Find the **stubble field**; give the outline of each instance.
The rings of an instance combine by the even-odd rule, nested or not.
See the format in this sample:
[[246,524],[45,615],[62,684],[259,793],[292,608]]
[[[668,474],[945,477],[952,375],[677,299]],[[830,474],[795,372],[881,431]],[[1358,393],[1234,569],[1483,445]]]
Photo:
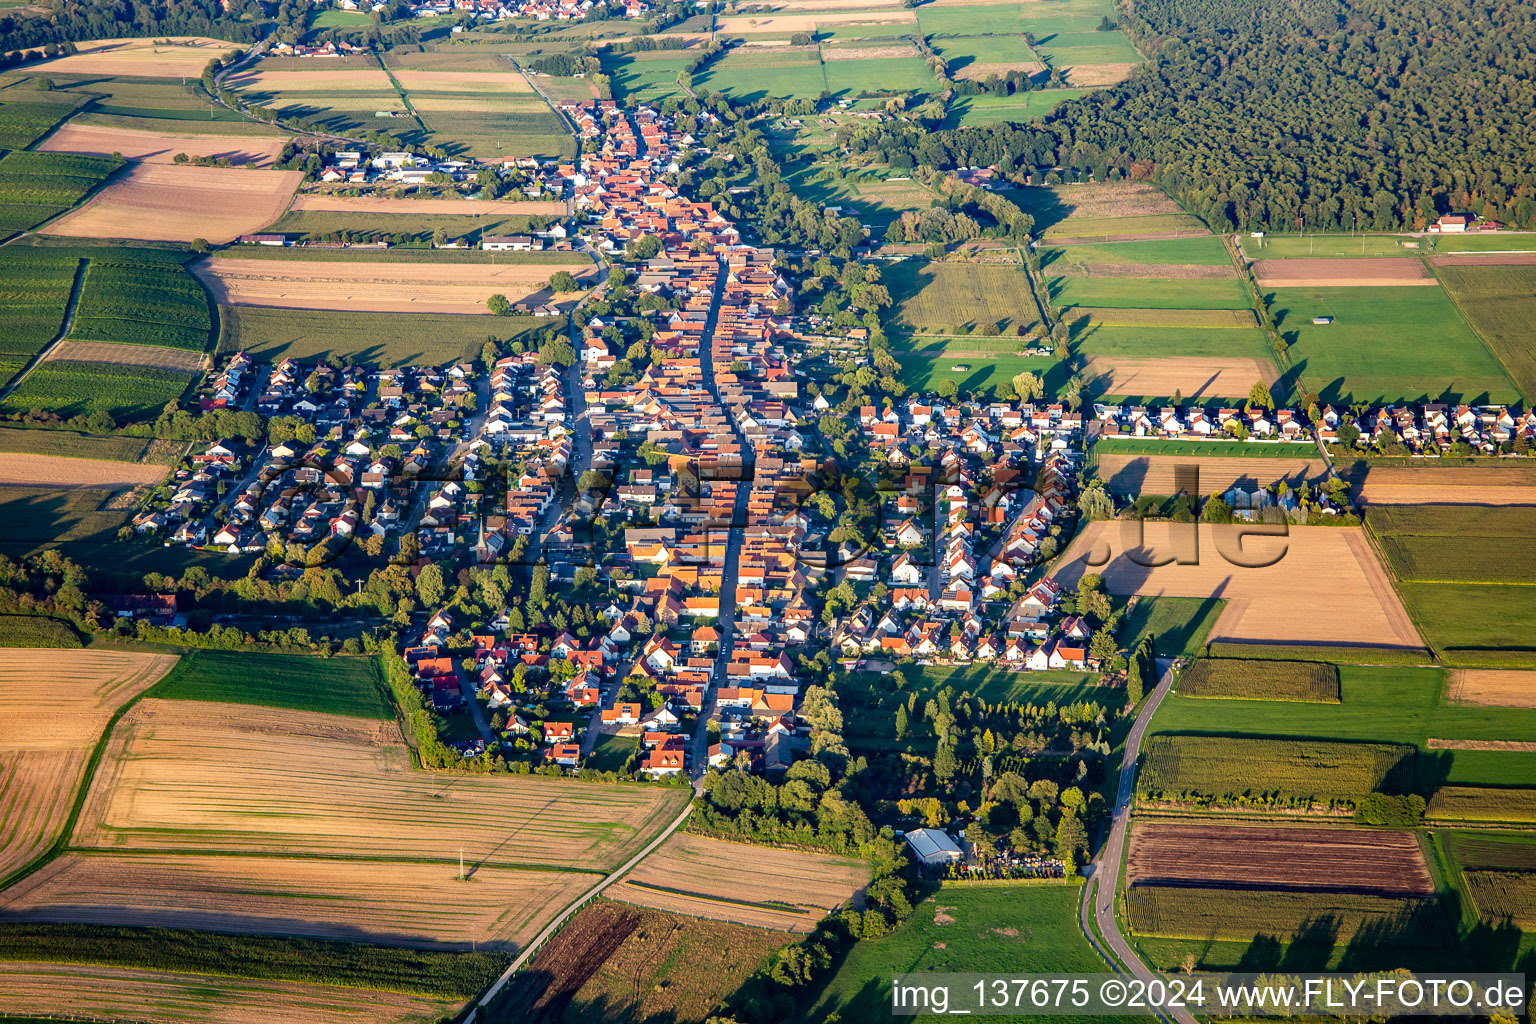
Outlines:
[[28,68],[29,72],[41,75],[89,75],[118,77],[197,78],[211,59],[240,48],[239,44],[205,37],[175,37],[165,41],[174,45],[164,45],[158,39],[111,39],[76,43],[77,53],[41,63]]
[[664,826],[688,793],[672,788],[586,784],[534,776],[474,776],[445,778],[414,770],[390,723],[272,708],[145,699],[117,724],[73,836],[76,846],[282,855],[453,859],[462,847],[467,865],[610,867]]
[[68,964],[0,963],[0,1003],[9,1015],[57,1017],[94,1020],[128,1020],[157,1024],[268,1024],[274,1020],[290,1024],[432,1024],[458,1008],[459,1002],[397,993],[278,981],[223,978],[211,979],[208,975]]
[[869,872],[862,862],[812,853],[747,846],[678,832],[606,894],[611,898],[655,909],[764,928],[806,933],[830,910],[849,901],[868,880]]
[[166,467],[139,463],[50,456],[15,452],[0,452],[0,485],[13,485],[70,488],[80,487],[118,489],[156,482],[166,475]]
[[1307,288],[1315,286],[1350,287],[1435,286],[1436,282],[1419,260],[1394,257],[1364,258],[1359,259],[1322,257],[1313,259],[1303,258],[1260,260],[1251,266],[1259,287]]
[[1536,472],[1520,466],[1496,466],[1474,467],[1370,466],[1354,484],[1354,499],[1366,505],[1413,505],[1450,503],[1468,505],[1536,505]]
[[85,205],[49,225],[47,234],[80,237],[188,241],[201,237],[216,243],[226,242],[271,223],[282,215],[302,178],[302,172],[206,167],[145,162],[134,165],[127,176],[109,185]]
[[261,138],[255,137],[229,138],[206,134],[186,135],[71,122],[62,126],[36,148],[43,151],[75,153],[104,156],[119,154],[125,158],[153,163],[172,163],[177,154],[184,153],[191,157],[228,158],[232,163],[257,167],[269,167],[282,150],[286,139],[282,137]]
[[1536,708],[1536,670],[1461,669],[1452,671],[1447,695],[1449,699],[1461,703],[1502,707]]
[[71,853],[59,858],[0,895],[0,921],[14,921],[149,926],[288,935],[376,943],[455,948],[514,948],[526,943],[558,908],[565,906],[596,881],[595,874],[467,866],[468,881],[460,881],[456,864],[183,855],[179,854],[119,856]]
[[[1359,528],[1290,526],[1286,536],[1261,535],[1278,527],[1198,525],[1198,534],[1190,525],[1165,522],[1091,522],[1078,535],[1064,557],[1055,578],[1071,588],[1085,572],[1102,573],[1109,592],[1116,595],[1208,597],[1217,594],[1229,602],[1212,631],[1212,641],[1419,648],[1424,645],[1363,534]],[[1314,615],[1319,593],[1327,593],[1333,606],[1350,609],[1349,615]],[[1174,558],[1193,560],[1194,564],[1178,564]],[[1159,566],[1139,564],[1168,561]]]
[[1098,394],[1169,398],[1177,392],[1190,399],[1246,396],[1256,381],[1272,383],[1277,377],[1272,361],[1252,358],[1203,358],[1189,357],[1145,358],[1095,355],[1086,360],[1084,369]]
[[[531,296],[542,302],[553,297],[545,285],[552,272],[551,266],[535,264],[464,264],[382,263],[348,264],[335,262],[285,261],[213,257],[193,268],[220,304],[327,310],[420,313],[485,314],[487,298],[499,292],[515,303]],[[580,280],[590,275],[592,268],[575,271]]]
[[0,878],[24,864],[52,843],[65,821],[89,751],[115,710],[159,679],[177,661],[174,655],[51,649],[0,649]]
[[1139,824],[1131,832],[1128,869],[1131,884],[1198,885],[1216,888],[1267,888],[1308,891],[1343,891],[1388,896],[1426,896],[1435,891],[1417,841],[1412,833],[1368,830],[1233,826],[1150,821]]
[[1113,493],[1127,495],[1174,495],[1177,491],[1175,468],[1194,466],[1198,469],[1199,489],[1202,495],[1220,494],[1237,484],[1251,490],[1256,486],[1267,487],[1282,480],[1294,487],[1303,481],[1314,481],[1325,475],[1327,466],[1320,459],[1255,457],[1251,458],[1237,457],[1202,458],[1194,456],[1122,454],[1114,451],[1113,443],[1101,445],[1098,460],[1098,473]]

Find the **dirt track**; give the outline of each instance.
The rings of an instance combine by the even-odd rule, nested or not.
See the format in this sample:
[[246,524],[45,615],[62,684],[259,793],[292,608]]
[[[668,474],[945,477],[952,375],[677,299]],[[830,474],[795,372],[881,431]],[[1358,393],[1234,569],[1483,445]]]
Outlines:
[[[1198,545],[1190,524],[1126,521],[1087,523],[1063,557],[1055,578],[1071,588],[1086,571],[1103,574],[1109,592],[1116,595],[1222,597],[1228,602],[1209,639],[1223,641],[1421,648],[1423,643],[1359,527],[1291,526],[1285,536],[1265,536],[1281,527],[1198,525]],[[1180,557],[1194,562],[1147,567],[1140,562],[1162,562]],[[1348,614],[1322,614],[1325,604]]]
[[1115,453],[1111,441],[1100,446],[1099,475],[1115,494],[1136,495],[1144,494],[1169,495],[1176,493],[1175,468],[1193,465],[1198,467],[1201,494],[1220,494],[1240,482],[1247,489],[1269,485],[1284,480],[1294,486],[1305,480],[1312,481],[1326,475],[1326,466],[1321,459],[1251,457],[1206,457],[1175,455],[1140,455]]
[[1315,891],[1347,891],[1389,896],[1425,896],[1435,891],[1416,838],[1410,833],[1352,829],[1234,826],[1142,821],[1132,829],[1127,866],[1131,883],[1190,884],[1218,887],[1261,887]]
[[1084,372],[1103,395],[1171,396],[1179,390],[1187,399],[1246,396],[1257,380],[1272,383],[1276,378],[1275,369],[1270,361],[1249,358],[1217,359],[1191,357],[1137,358],[1114,356],[1092,356],[1086,361]]
[[176,155],[182,153],[195,157],[227,157],[233,164],[268,168],[285,145],[285,137],[223,137],[208,134],[184,135],[67,122],[35,148],[45,151],[107,156],[117,153],[128,159],[157,163],[172,163]]
[[75,237],[189,241],[199,237],[220,244],[270,224],[281,216],[303,176],[303,172],[205,167],[145,162],[134,165],[125,177],[113,182],[83,206],[47,226],[45,234]]
[[1253,264],[1252,270],[1260,287],[1366,287],[1439,286],[1419,260],[1393,257],[1379,258],[1304,258],[1261,260]]
[[1536,671],[1524,670],[1461,669],[1452,671],[1448,695],[1452,700],[1469,704],[1506,707],[1536,708]]

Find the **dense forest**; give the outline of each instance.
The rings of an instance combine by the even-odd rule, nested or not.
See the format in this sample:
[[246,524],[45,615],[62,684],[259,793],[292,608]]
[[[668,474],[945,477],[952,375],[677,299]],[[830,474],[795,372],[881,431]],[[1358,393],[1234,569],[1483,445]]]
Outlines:
[[48,14],[0,15],[0,53],[72,41],[128,37],[192,35],[208,36],[247,44],[261,39],[272,26],[265,16],[277,8],[277,24],[303,27],[306,11],[294,0],[264,6],[259,0],[231,0],[227,11],[219,0],[39,0],[36,6],[48,9]]
[[1419,229],[1440,213],[1467,212],[1525,227],[1536,227],[1536,4],[1501,0],[1137,0],[1123,19],[1124,28],[1151,61],[1123,84],[1067,102],[1037,126],[1009,125],[924,133],[909,125],[859,131],[846,139],[855,151],[880,150],[892,158],[941,168],[995,164],[1019,173],[1058,164],[1108,180],[1125,177],[1154,180],[1215,228]]

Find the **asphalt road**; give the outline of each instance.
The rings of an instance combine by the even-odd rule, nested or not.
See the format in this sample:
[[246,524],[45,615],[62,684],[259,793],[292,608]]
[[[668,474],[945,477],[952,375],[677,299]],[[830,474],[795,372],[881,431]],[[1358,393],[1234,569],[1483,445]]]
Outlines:
[[[1118,792],[1109,835],[1098,856],[1090,865],[1080,907],[1080,924],[1090,941],[1106,959],[1123,966],[1134,977],[1148,979],[1155,977],[1120,931],[1113,911],[1135,790],[1136,768],[1142,739],[1157,709],[1172,687],[1171,659],[1159,659],[1158,664],[1163,672],[1158,684],[1147,698],[1126,739]],[[1167,1015],[1178,1024],[1197,1024],[1195,1017],[1186,1010],[1174,1010]],[[1103,938],[1103,944],[1095,937],[1090,920]]]

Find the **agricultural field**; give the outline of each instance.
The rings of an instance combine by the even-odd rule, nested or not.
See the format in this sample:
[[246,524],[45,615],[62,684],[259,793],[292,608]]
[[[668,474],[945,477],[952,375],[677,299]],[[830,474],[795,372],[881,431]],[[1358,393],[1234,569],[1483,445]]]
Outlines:
[[1039,322],[1039,315],[1023,267],[910,259],[885,267],[881,281],[889,290],[896,308],[893,322],[898,330],[947,334],[969,334],[972,329],[992,325],[1010,337]]
[[1500,837],[1484,837],[1471,833],[1452,833],[1448,844],[1482,920],[1497,926],[1507,922],[1526,929],[1536,925],[1533,909],[1536,905],[1536,847],[1529,834]]
[[22,94],[18,91],[6,93],[7,97],[16,96],[0,102],[0,150],[19,150],[28,148],[76,109],[81,99],[73,96],[59,97],[41,90]]
[[561,157],[574,155],[574,146],[559,116],[533,91],[523,76],[508,64],[500,71],[421,69],[393,69],[388,73],[404,93],[411,110],[429,132],[429,139],[455,155],[494,158],[509,156]]
[[1039,250],[1043,270],[1049,274],[1086,276],[1177,277],[1220,279],[1233,277],[1231,257],[1220,239],[1209,234],[1199,236],[1155,240],[1043,247]]
[[530,940],[553,913],[591,887],[598,877],[589,873],[478,866],[462,881],[455,864],[267,857],[200,856],[196,853],[121,856],[67,853],[0,895],[0,922],[149,926],[296,936],[439,948],[515,949]]
[[483,236],[527,232],[531,218],[525,215],[503,216],[478,216],[469,214],[465,212],[456,214],[408,213],[372,213],[290,210],[265,228],[273,232],[302,235],[309,240],[338,240],[344,237],[353,242],[387,241],[397,246],[408,245],[427,246],[440,228],[452,239],[474,248]]
[[1429,802],[1425,815],[1428,820],[1446,823],[1493,824],[1536,825],[1536,788],[1518,788],[1499,786],[1445,786],[1438,789]]
[[[1321,460],[1302,457],[1309,449],[1281,445],[1275,456],[1268,457],[1243,455],[1207,457],[1194,453],[1187,455],[1132,454],[1120,451],[1121,445],[1135,442],[1102,442],[1098,449],[1098,476],[1114,494],[1129,496],[1177,494],[1181,483],[1176,474],[1182,470],[1186,476],[1191,469],[1198,473],[1198,489],[1201,495],[1221,494],[1235,486],[1248,490],[1284,481],[1294,488],[1304,481],[1316,482],[1327,476],[1327,467]],[[1191,446],[1197,451],[1210,446],[1204,442],[1193,442]],[[1251,450],[1257,446],[1235,442],[1236,446]]]
[[1153,402],[1179,395],[1188,400],[1235,399],[1248,395],[1255,381],[1273,385],[1278,378],[1273,361],[1267,358],[1237,357],[1222,358],[1163,356],[1144,358],[1119,355],[1091,355],[1084,361],[1084,372],[1096,395],[1108,400]]
[[[751,102],[774,96],[814,98],[830,87],[831,65],[824,69],[816,47],[775,47],[756,51],[734,51],[713,61],[695,77],[697,87],[706,92],[720,90],[741,102]],[[926,76],[926,68],[919,59],[918,67]],[[868,79],[868,87],[875,88],[874,79]]]
[[[1147,309],[1171,314],[1180,311],[1239,311],[1248,314],[1246,324],[1222,323],[1218,326],[1253,326],[1254,322],[1248,296],[1235,276],[1228,274],[1218,277],[1107,276],[1063,275],[1046,276],[1050,299],[1057,307],[1104,307],[1106,311],[1086,310],[1089,316],[1109,316],[1109,309]],[[1157,265],[1138,264],[1136,270],[1158,271]],[[1064,261],[1057,264],[1064,267],[1072,266]],[[1176,321],[1167,326],[1180,326]],[[1211,326],[1216,326],[1213,316]]]
[[660,102],[668,97],[683,95],[677,78],[692,62],[694,57],[664,50],[626,54],[604,54],[602,58],[603,71],[611,76],[615,96],[642,102]]
[[77,53],[29,66],[28,73],[39,75],[71,75],[112,77],[197,78],[209,61],[241,48],[236,43],[204,37],[162,37],[155,39],[111,39],[77,43]]
[[103,411],[119,422],[149,418],[157,416],[166,403],[180,398],[190,382],[190,374],[182,371],[127,364],[50,360],[37,366],[0,405],[0,411],[25,413],[31,410],[49,411],[66,418]]
[[[891,934],[860,941],[850,950],[805,1016],[819,1021],[836,1012],[845,1024],[873,1024],[890,1019],[892,976],[916,971],[1009,973],[1058,972],[1071,974],[1101,972],[1107,969],[1077,926],[1077,910],[1080,883],[946,885],[917,905],[909,919]],[[1092,1018],[1061,1017],[1054,1020],[1083,1024]],[[947,1018],[926,1016],[912,1019],[929,1023]]]
[[394,717],[372,661],[351,657],[315,658],[310,656],[207,650],[190,652],[156,687],[151,696],[161,699],[256,705],[387,721]]
[[77,255],[30,247],[7,246],[0,250],[0,386],[7,382],[60,333],[80,261]]
[[[133,165],[127,175],[100,192],[89,203],[49,226],[48,234],[92,238],[124,238],[169,241],[191,241],[198,238],[221,244],[278,220],[303,177],[301,172],[139,162]],[[197,218],[186,217],[188,208],[200,211]]]
[[1245,795],[1269,795],[1306,805],[1338,801],[1353,802],[1379,789],[1405,789],[1413,785],[1415,748],[1406,744],[1266,739],[1248,737],[1174,734],[1164,732],[1150,738],[1145,751],[1145,765],[1136,781],[1141,801],[1241,802]]
[[[855,893],[869,880],[868,866],[860,861],[789,850],[753,847],[677,832],[605,894],[610,898],[658,910],[782,931],[809,933],[828,912],[853,901]],[[751,859],[751,883],[743,887],[741,873],[743,857]]]
[[1529,399],[1536,398],[1536,354],[1529,343],[1529,326],[1536,318],[1536,265],[1491,266],[1436,263],[1435,272],[1470,325],[1499,359],[1522,393]]
[[83,646],[79,636],[71,624],[63,620],[36,615],[18,614],[0,615],[0,647],[23,648],[79,648]]
[[[1515,403],[1521,395],[1508,374],[1464,321],[1445,291],[1437,287],[1313,287],[1264,290],[1270,312],[1289,347],[1290,362],[1299,368],[1309,388],[1331,403],[1367,401],[1377,403],[1412,401],[1481,402]],[[1434,336],[1436,345],[1407,345],[1402,339],[1413,336]],[[1333,317],[1331,324],[1313,324],[1316,317]]]
[[45,359],[81,363],[121,364],[182,371],[192,374],[204,367],[205,358],[201,352],[157,346],[104,342],[86,342],[65,340],[49,352]]
[[0,158],[0,233],[6,234],[32,228],[75,206],[123,165],[118,159],[25,151],[13,151]]
[[135,259],[130,252],[120,258],[96,257],[89,259],[68,340],[72,342],[105,343],[132,346],[157,346],[200,353],[208,348],[212,326],[206,294],[200,282],[177,263],[163,259]]
[[949,106],[946,127],[975,127],[1001,122],[1029,122],[1048,113],[1061,103],[1084,94],[1086,89],[1043,89],[1007,96],[985,95],[958,97]]
[[268,168],[281,152],[285,142],[284,137],[223,137],[205,134],[183,134],[79,123],[72,121],[53,133],[37,148],[41,151],[71,153],[108,157],[115,155],[131,160],[158,163],[172,163],[178,154],[228,160],[233,164]]
[[166,467],[144,463],[43,455],[5,450],[0,452],[0,486],[18,485],[36,487],[65,488],[78,487],[117,490],[158,482],[167,475]]
[[4,879],[56,841],[70,817],[70,808],[83,775],[90,750],[118,708],[139,695],[174,665],[176,656],[113,651],[50,649],[0,648],[0,813],[0,879]]
[[640,1020],[702,1020],[742,985],[769,955],[799,938],[791,933],[686,917],[600,899],[580,911],[540,952],[481,1018],[495,1024],[550,1024],[571,1020],[619,1024]]
[[489,215],[510,216],[564,216],[567,208],[563,202],[461,199],[398,199],[375,196],[351,196],[329,193],[300,193],[288,209],[297,212],[324,212],[485,216]]
[[[1071,588],[1085,571],[1102,574],[1111,595],[1207,597],[1219,593],[1228,603],[1211,635],[1212,640],[1325,646],[1330,644],[1417,648],[1423,645],[1361,529],[1344,527],[1289,527],[1286,536],[1261,536],[1262,527],[1189,525],[1164,522],[1125,521],[1087,523],[1063,557],[1055,578]],[[1324,579],[1333,599],[1352,609],[1347,618],[1296,613],[1310,604]]]
[[1315,259],[1300,258],[1259,260],[1251,266],[1255,280],[1261,289],[1278,288],[1344,287],[1358,288],[1375,287],[1436,287],[1436,281],[1421,261],[1389,257],[1349,258],[1320,257]]
[[289,710],[150,699],[139,704],[115,727],[74,835],[74,845],[94,849],[192,850],[205,853],[451,859],[459,846],[472,866],[568,866],[575,855],[592,868],[611,867],[659,831],[688,797],[687,790],[661,786],[590,784],[533,776],[461,776],[446,788],[440,778],[413,769],[393,723]]
[[1201,222],[1183,211],[1160,190],[1151,185],[1132,183],[1102,183],[1028,186],[1005,190],[1002,194],[1035,218],[1036,230],[1048,242],[1074,241],[1089,242],[1131,241],[1210,235]]
[[1354,486],[1353,500],[1365,505],[1426,505],[1449,504],[1480,505],[1536,505],[1536,469],[1511,464],[1452,467],[1443,467],[1417,465],[1389,466],[1359,464],[1356,470],[1339,467]]
[[1185,697],[1329,703],[1341,702],[1339,676],[1337,666],[1315,662],[1201,658],[1190,664],[1178,677],[1177,692]]
[[1435,890],[1416,836],[1412,832],[1343,828],[1280,827],[1210,824],[1151,820],[1138,822],[1131,831],[1127,867],[1130,885],[1196,886],[1217,889],[1273,889],[1347,892],[1390,897],[1430,896]]
[[112,493],[103,489],[72,489],[8,486],[0,489],[0,516],[7,525],[7,534],[0,540],[1,550],[14,557],[52,544],[78,541],[115,542],[115,532],[128,518],[127,511],[102,509]]
[[1536,671],[1525,670],[1471,669],[1459,669],[1451,671],[1448,699],[1461,703],[1501,707],[1536,708]]
[[354,362],[380,366],[440,364],[477,357],[488,335],[504,339],[534,334],[561,322],[552,318],[373,313],[300,310],[247,306],[220,306],[220,352],[246,351],[253,359],[268,362],[287,357],[303,360],[335,354],[349,356]]
[[[546,286],[552,270],[546,265],[515,263],[493,264],[358,263],[265,260],[214,255],[198,264],[195,270],[220,304],[360,312],[486,314],[486,301],[492,294],[501,293],[513,302],[549,303],[555,296]],[[592,275],[591,266],[576,271],[579,279]]]

